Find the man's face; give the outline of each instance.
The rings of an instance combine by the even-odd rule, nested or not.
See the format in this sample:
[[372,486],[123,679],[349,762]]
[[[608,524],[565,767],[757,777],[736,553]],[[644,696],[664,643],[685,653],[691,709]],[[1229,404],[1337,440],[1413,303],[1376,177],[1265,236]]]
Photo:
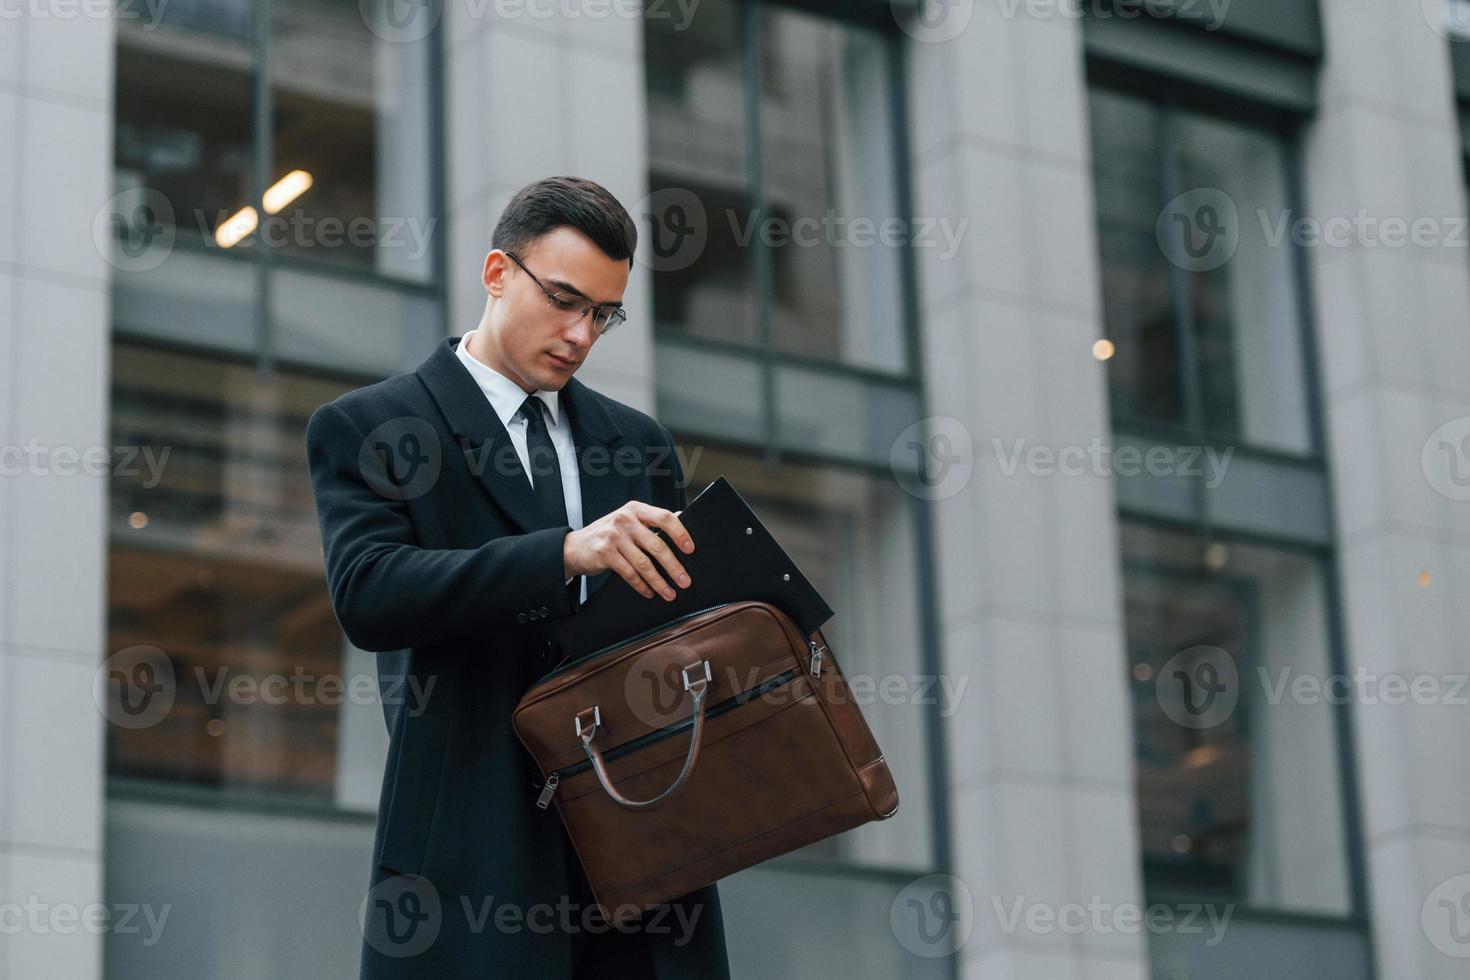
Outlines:
[[[538,283],[498,248],[487,255],[482,276],[487,293],[494,298],[487,334],[476,349],[491,367],[517,381],[526,392],[561,389],[581,365],[599,336],[592,312],[584,317],[556,308]],[[540,236],[516,255],[548,291],[578,294],[598,304],[620,304],[629,278],[629,261],[612,259],[580,231],[564,226]]]

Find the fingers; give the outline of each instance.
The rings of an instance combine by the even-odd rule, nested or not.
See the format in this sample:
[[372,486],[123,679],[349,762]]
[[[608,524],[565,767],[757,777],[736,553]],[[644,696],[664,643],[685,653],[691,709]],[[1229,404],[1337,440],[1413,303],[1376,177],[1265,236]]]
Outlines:
[[663,530],[670,540],[684,553],[692,553],[695,547],[692,538],[677,515],[683,511],[676,512],[640,503],[638,517],[645,526],[654,526]]
[[678,586],[687,588],[691,583],[690,577],[675,553],[664,540],[647,527],[640,527],[634,534],[635,542],[646,554],[656,560],[670,583],[677,583]]
[[655,592],[667,600],[672,600],[675,596],[674,591],[662,577],[655,562],[635,542],[631,536],[619,537],[617,542],[622,558],[632,569],[633,577],[629,581],[644,597],[651,597]]
[[670,601],[676,596],[670,582],[686,588],[691,584],[691,578],[673,550],[652,528],[662,529],[674,542],[682,542],[686,551],[692,550],[692,540],[672,513],[661,508],[641,504],[630,509],[629,519],[623,523],[617,541],[619,552],[639,580],[630,582],[645,596],[652,595],[644,589],[650,589]]
[[638,572],[630,561],[619,552],[608,559],[607,566],[614,571],[635,590],[646,598],[652,598],[654,593],[644,579]]

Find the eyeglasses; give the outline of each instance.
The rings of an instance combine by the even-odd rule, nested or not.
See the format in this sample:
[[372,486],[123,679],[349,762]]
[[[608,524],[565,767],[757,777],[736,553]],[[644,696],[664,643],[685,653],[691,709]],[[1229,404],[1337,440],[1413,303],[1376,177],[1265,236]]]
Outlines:
[[564,312],[576,312],[577,318],[584,318],[594,310],[592,324],[602,334],[609,332],[626,320],[626,312],[619,306],[604,304],[596,304],[578,293],[548,289],[526,266],[514,252],[504,252],[519,266],[546,295],[550,304],[555,308]]

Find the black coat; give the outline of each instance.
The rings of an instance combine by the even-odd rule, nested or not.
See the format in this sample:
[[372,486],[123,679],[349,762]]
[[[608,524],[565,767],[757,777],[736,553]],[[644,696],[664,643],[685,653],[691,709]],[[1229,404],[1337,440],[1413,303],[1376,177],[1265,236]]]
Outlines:
[[[510,713],[545,668],[544,623],[576,612],[574,593],[565,587],[562,545],[570,526],[547,528],[506,429],[454,352],[460,338],[448,338],[416,370],[346,394],[314,411],[306,431],[307,453],[321,527],[327,581],[335,615],[351,643],[375,653],[390,743],[380,800],[370,883],[360,919],[364,924],[362,978],[571,977],[572,944],[590,935],[582,917],[585,881],[556,811],[535,806],[540,774],[513,731]],[[573,377],[559,395],[577,450],[585,524],[635,499],[678,511],[686,504],[683,476],[668,430],[646,415],[590,389]],[[648,917],[633,938],[608,933],[597,942],[646,942],[660,980],[729,976],[718,892],[713,884]],[[589,579],[589,594],[613,573],[604,572]]]

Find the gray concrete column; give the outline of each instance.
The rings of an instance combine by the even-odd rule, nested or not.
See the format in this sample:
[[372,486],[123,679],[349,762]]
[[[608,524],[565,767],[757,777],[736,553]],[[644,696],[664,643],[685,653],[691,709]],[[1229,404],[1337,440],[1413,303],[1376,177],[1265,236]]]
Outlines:
[[0,905],[19,906],[18,929],[0,932],[0,976],[96,978],[101,975],[103,936],[88,926],[89,910],[102,902],[103,718],[93,698],[93,679],[104,656],[107,476],[86,474],[79,456],[109,445],[108,412],[110,357],[108,262],[93,240],[93,218],[111,194],[113,111],[113,24],[110,16],[92,16],[96,5],[60,8],[22,5],[0,19],[0,306],[0,442],[6,473],[0,477]]
[[[1419,3],[1385,4],[1371,0],[1331,0],[1320,5],[1328,56],[1320,78],[1321,110],[1306,140],[1306,182],[1311,218],[1350,218],[1357,227],[1333,244],[1309,248],[1336,506],[1349,670],[1366,676],[1444,679],[1466,673],[1465,638],[1470,631],[1470,505],[1462,485],[1470,418],[1470,256],[1464,246],[1465,195],[1448,44],[1426,19]],[[1440,697],[1428,703],[1372,703],[1360,696],[1353,703],[1372,927],[1380,979],[1470,977],[1470,924],[1464,912],[1470,889],[1470,789],[1464,751],[1470,743],[1470,713]],[[1420,224],[1419,243],[1384,238],[1389,219]]]
[[1142,904],[1113,484],[1106,473],[1072,476],[1010,468],[1004,455],[1016,446],[1081,447],[1111,437],[1103,367],[1090,352],[1102,331],[1081,24],[1069,16],[1032,17],[1023,6],[979,0],[967,25],[918,30],[909,44],[915,216],[969,222],[958,254],[947,261],[934,250],[919,250],[927,413],[953,419],[974,444],[975,468],[967,486],[935,504],[943,648],[947,672],[973,675],[965,704],[947,723],[956,873],[973,898],[975,928],[960,953],[966,977],[1144,978],[1147,974],[1145,942],[1140,934],[1048,931],[1010,922],[1013,909],[1043,906],[1055,914],[1067,903]]

